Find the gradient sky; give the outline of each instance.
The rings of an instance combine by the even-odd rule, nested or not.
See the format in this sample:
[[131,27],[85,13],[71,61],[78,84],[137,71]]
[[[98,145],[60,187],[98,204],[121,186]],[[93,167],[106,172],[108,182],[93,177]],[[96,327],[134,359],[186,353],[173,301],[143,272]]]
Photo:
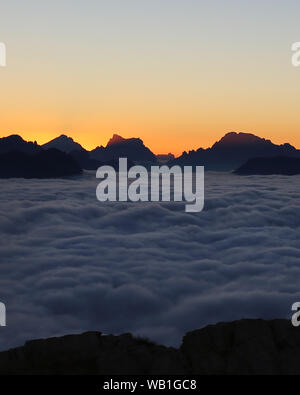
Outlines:
[[229,131],[252,132],[262,137],[270,138],[277,143],[289,142],[300,148],[300,69],[291,66],[291,44],[300,40],[300,2],[296,0],[204,0],[51,0],[11,0],[1,2],[0,17],[0,41],[7,45],[7,68],[0,68],[0,137],[17,132],[27,139],[43,143],[64,132],[89,149],[107,142],[113,132],[117,132],[125,137],[140,137],[156,153],[172,152],[178,154],[187,149],[209,146]]

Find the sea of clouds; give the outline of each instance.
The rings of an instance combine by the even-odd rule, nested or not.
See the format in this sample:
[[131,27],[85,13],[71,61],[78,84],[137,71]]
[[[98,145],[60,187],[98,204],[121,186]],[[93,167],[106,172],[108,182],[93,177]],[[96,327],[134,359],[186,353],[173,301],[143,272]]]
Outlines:
[[19,345],[30,339],[94,330],[117,334],[127,332],[145,336],[164,344],[178,346],[185,332],[213,323],[244,318],[291,318],[291,304],[300,299],[300,177],[268,176],[243,177],[230,174],[207,172],[205,178],[205,208],[203,212],[193,214],[184,212],[184,203],[100,203],[96,198],[97,181],[93,172],[86,172],[83,176],[57,180],[0,180],[0,301],[5,303],[7,308],[7,327],[0,327],[0,350]]

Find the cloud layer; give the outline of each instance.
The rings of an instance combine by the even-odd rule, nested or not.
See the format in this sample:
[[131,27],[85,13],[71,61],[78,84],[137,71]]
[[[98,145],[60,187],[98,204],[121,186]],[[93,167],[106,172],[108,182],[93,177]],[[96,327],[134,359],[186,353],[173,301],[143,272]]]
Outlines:
[[201,213],[189,214],[184,212],[184,203],[101,203],[96,200],[95,193],[97,182],[92,172],[86,172],[83,176],[67,180],[12,180],[0,181],[0,301],[5,303],[7,308],[7,328],[0,328],[0,349],[20,345],[27,339],[97,330],[107,333],[133,332],[165,344],[178,345],[184,332],[212,323],[246,317],[274,318],[291,316],[291,304],[300,300],[299,282],[300,276],[300,177],[240,177],[228,174],[206,173],[205,208]]

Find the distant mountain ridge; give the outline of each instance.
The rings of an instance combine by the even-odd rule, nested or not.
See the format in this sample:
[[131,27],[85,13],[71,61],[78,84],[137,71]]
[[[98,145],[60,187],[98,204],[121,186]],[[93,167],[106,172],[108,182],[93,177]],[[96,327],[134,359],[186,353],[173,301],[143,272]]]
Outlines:
[[91,151],[87,151],[77,142],[70,137],[63,134],[41,146],[34,142],[28,142],[18,135],[13,135],[6,137],[0,139],[0,154],[12,151],[16,151],[32,155],[50,148],[54,148],[70,155],[78,164],[82,169],[93,170],[104,164],[113,163],[115,168],[120,157],[127,157],[129,164],[162,164],[186,166],[205,166],[205,170],[226,171],[232,171],[237,169],[244,164],[250,159],[255,158],[262,157],[266,158],[283,156],[288,157],[300,158],[300,151],[288,143],[280,145],[277,145],[268,140],[249,133],[240,133],[232,132],[227,134],[209,148],[205,149],[201,148],[187,152],[176,158],[171,154],[167,155],[155,155],[144,143],[140,138],[125,138],[115,133],[105,146],[99,146]]
[[280,156],[276,156],[272,157],[262,157],[249,159],[246,163],[234,171],[235,174],[242,175],[286,175],[291,176],[300,174],[300,158]]
[[[6,137],[0,139],[0,178],[13,178],[17,177],[26,178],[43,178],[60,177],[68,175],[80,174],[82,169],[89,170],[95,170],[104,165],[108,165],[118,170],[119,165],[118,160],[118,155],[111,157],[111,155],[102,155],[100,160],[91,157],[91,152],[87,151],[78,143],[64,134],[41,146],[36,143],[28,142],[18,135],[13,135]],[[127,140],[115,135],[110,141],[108,145],[111,146],[115,143],[119,144],[121,143],[127,145]],[[131,145],[134,140],[139,140],[138,143],[147,153],[147,149],[139,139],[129,139]],[[128,158],[128,168],[132,167],[136,163]],[[121,148],[119,156],[126,157],[126,153]]]
[[17,151],[11,151],[0,154],[0,178],[53,178],[77,175],[81,174],[82,170],[75,160],[68,154],[56,149],[52,148],[47,150],[42,150],[33,154]]
[[63,152],[68,153],[79,150],[79,151],[84,150],[82,146],[78,143],[73,140],[74,139],[63,134],[58,137],[42,145],[42,148],[45,149],[54,148],[58,149]]
[[201,148],[184,153],[170,163],[173,164],[182,166],[189,165],[201,165],[205,166],[206,170],[226,171],[230,171],[234,170],[243,164],[248,160],[254,157],[288,156],[300,157],[300,151],[288,143],[281,145],[277,145],[266,139],[247,133],[240,133],[232,132],[227,134],[210,148],[205,149]]
[[144,145],[143,141],[139,138],[130,138],[126,139],[116,134],[114,134],[105,147],[101,146],[91,151],[91,158],[103,161],[117,160],[121,157],[125,157],[132,161],[136,163],[156,163],[156,156],[149,148]]
[[175,159],[175,158],[174,154],[170,153],[166,154],[160,154],[156,155],[156,157],[158,162],[164,164],[169,162],[170,161]]
[[70,154],[86,169],[96,169],[103,163],[116,161],[121,157],[126,157],[130,161],[134,163],[148,163],[146,162],[155,163],[156,161],[156,155],[151,152],[149,148],[146,147],[140,138],[124,138],[118,134],[114,134],[105,147],[101,146],[96,147],[94,150],[90,151],[85,150],[79,143],[75,142],[72,138],[62,134],[62,135],[41,146],[44,149],[55,148]]
[[108,141],[107,146],[107,147],[112,145],[117,144],[123,143],[127,140],[121,136],[117,134],[113,134],[112,138]]
[[41,147],[35,142],[28,142],[24,140],[21,136],[13,134],[13,135],[8,136],[6,137],[0,138],[0,154],[6,153],[12,151],[17,151],[29,154],[34,154],[40,151],[41,151]]

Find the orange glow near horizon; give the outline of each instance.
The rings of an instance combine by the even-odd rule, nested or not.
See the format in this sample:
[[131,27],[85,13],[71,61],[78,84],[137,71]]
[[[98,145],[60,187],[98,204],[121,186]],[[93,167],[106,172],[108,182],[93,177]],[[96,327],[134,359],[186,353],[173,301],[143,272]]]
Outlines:
[[114,133],[118,134],[125,138],[138,137],[142,139],[145,145],[155,154],[166,154],[171,153],[177,156],[181,155],[183,151],[196,150],[199,148],[207,148],[212,146],[215,142],[219,140],[227,133],[233,131],[237,132],[252,133],[263,138],[269,139],[276,144],[283,144],[287,142],[299,149],[300,143],[299,138],[291,139],[282,139],[279,133],[271,136],[266,133],[258,133],[252,130],[236,130],[230,129],[220,132],[206,129],[206,133],[195,133],[194,138],[189,141],[183,142],[179,135],[176,140],[176,132],[173,136],[157,132],[155,132],[163,137],[160,139],[154,138],[150,131],[148,134],[147,131],[143,134],[139,133],[131,133],[128,131],[113,130],[110,132],[92,132],[88,135],[72,129],[65,128],[57,132],[49,131],[44,131],[42,136],[37,133],[31,132],[24,132],[20,129],[7,133],[1,132],[0,137],[5,137],[11,134],[18,134],[24,139],[28,141],[36,141],[41,145],[63,134],[73,138],[75,142],[79,142],[86,150],[92,150],[98,146],[105,146]]
[[34,140],[42,144],[64,133],[89,150],[106,143],[115,132],[126,138],[139,136],[155,154],[166,154],[170,152],[178,156],[184,151],[209,147],[230,131],[251,133],[270,140],[277,144],[289,143],[300,149],[300,124],[299,109],[300,87],[300,69],[291,65],[291,40],[300,40],[298,29],[299,2],[288,6],[270,2],[229,2],[211,1],[203,2],[164,0],[123,2],[119,1],[103,2],[74,2],[71,9],[66,3],[55,0],[43,5],[23,3],[16,8],[5,4],[9,17],[3,18],[1,26],[2,38],[7,48],[7,67],[0,69],[0,137],[18,133],[26,140]]

